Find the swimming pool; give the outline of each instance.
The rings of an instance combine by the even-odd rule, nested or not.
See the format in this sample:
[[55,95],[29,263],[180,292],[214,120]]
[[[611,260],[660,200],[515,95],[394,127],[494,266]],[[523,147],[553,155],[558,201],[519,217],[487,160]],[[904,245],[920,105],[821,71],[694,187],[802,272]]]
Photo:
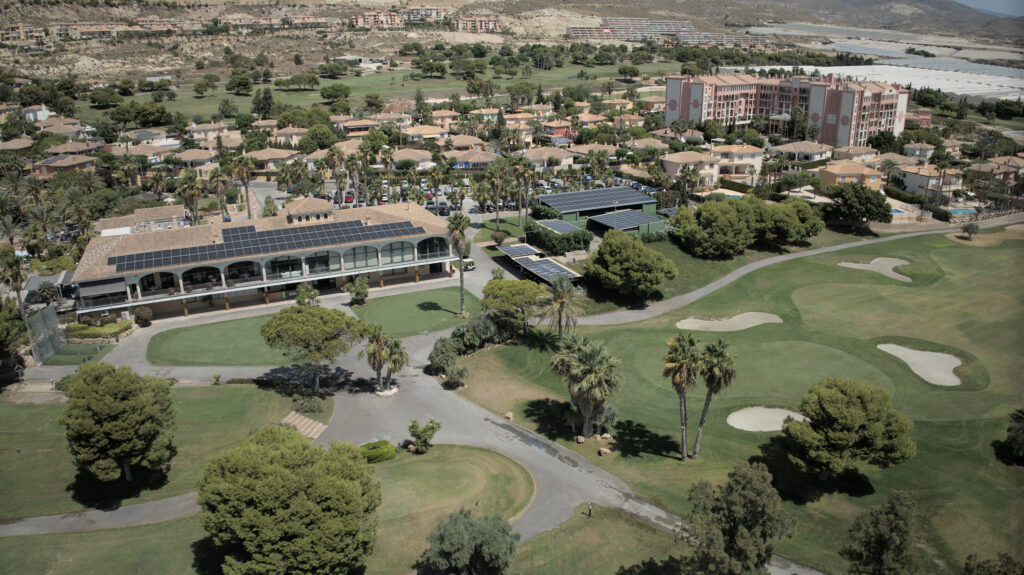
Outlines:
[[952,208],[948,210],[951,214],[956,215],[974,215],[978,212],[973,208]]
[[891,212],[891,214],[901,214],[905,213],[904,211],[897,209],[892,209]]

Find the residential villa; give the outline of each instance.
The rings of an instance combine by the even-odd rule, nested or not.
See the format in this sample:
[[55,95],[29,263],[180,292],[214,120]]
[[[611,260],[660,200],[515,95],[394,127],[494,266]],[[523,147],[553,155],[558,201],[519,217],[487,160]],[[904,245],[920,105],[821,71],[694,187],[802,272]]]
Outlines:
[[370,129],[380,129],[380,123],[374,120],[368,119],[361,119],[359,120],[351,120],[343,123],[343,128],[349,138],[359,138],[368,133]]
[[477,151],[481,151],[485,148],[486,144],[483,140],[474,136],[457,134],[458,135],[451,135],[449,139],[454,150],[459,151],[467,151],[472,150]]
[[449,135],[449,130],[445,127],[426,125],[417,125],[402,129],[402,133],[405,137],[408,143],[412,143],[423,142],[429,140],[445,140]]
[[685,151],[665,155],[661,159],[663,168],[669,178],[679,179],[682,168],[689,166],[697,169],[699,173],[698,185],[711,186],[719,179],[719,166],[721,162],[720,158],[709,154],[691,151]]
[[836,160],[848,160],[856,162],[871,162],[877,157],[878,151],[872,147],[862,146],[849,146],[833,149],[832,158]]
[[774,158],[779,158],[790,161],[799,162],[811,162],[823,160],[830,158],[833,147],[827,144],[809,141],[799,141],[769,147],[769,154]]
[[635,114],[624,114],[613,117],[612,124],[615,128],[621,130],[633,127],[643,127],[645,123],[645,119],[643,116]]
[[670,145],[659,139],[658,138],[648,138],[636,139],[625,142],[624,146],[633,150],[642,150],[650,148],[655,150],[660,153],[670,150]]
[[0,142],[0,151],[9,151],[18,156],[24,156],[33,146],[35,142],[32,138],[25,137],[22,137]]
[[591,152],[604,152],[608,155],[609,159],[615,159],[618,149],[616,146],[605,144],[596,144],[573,145],[568,148],[568,151],[579,157],[585,157]]
[[[271,132],[275,130],[277,126],[277,121],[273,119],[263,119],[259,120],[255,120],[251,125],[252,129],[267,132]],[[332,123],[333,124],[335,116],[331,116]],[[341,128],[341,124],[336,124],[336,127]]]
[[714,146],[710,154],[719,159],[719,175],[731,180],[753,182],[755,176],[761,172],[764,158],[764,150],[755,146],[744,144],[726,145]]
[[215,152],[211,150],[195,149],[189,149],[175,155],[182,161],[182,165],[187,168],[196,169],[213,162],[216,157]]
[[309,131],[308,129],[296,127],[287,127],[276,130],[271,140],[272,143],[278,145],[297,146],[299,142]]
[[645,112],[665,112],[666,99],[662,96],[648,96],[639,99],[640,105]]
[[902,154],[908,157],[917,158],[920,162],[925,163],[931,156],[934,152],[935,146],[925,143],[909,143],[904,145]]
[[73,155],[94,153],[100,150],[104,145],[100,143],[74,141],[68,141],[63,143],[46,149],[45,152],[51,155]]
[[504,115],[506,126],[511,126],[525,124],[538,119],[534,113],[530,112],[517,112]]
[[436,165],[432,159],[432,154],[425,150],[409,148],[403,148],[394,151],[392,155],[392,162],[396,165],[400,162],[407,160],[414,161],[414,170],[428,170]]
[[453,168],[461,170],[483,170],[489,167],[494,161],[498,159],[498,155],[487,151],[471,150],[461,150],[459,151],[450,151],[443,154],[452,164]]
[[518,153],[531,162],[537,171],[557,171],[572,167],[573,163],[574,154],[564,149],[553,147],[539,147],[523,150]]
[[356,277],[365,276],[375,285],[413,281],[427,277],[453,274],[451,262],[458,259],[449,248],[446,223],[414,202],[335,211],[327,201],[304,198],[287,205],[277,217],[227,223],[215,221],[207,225],[166,229],[138,229],[130,225],[130,233],[92,237],[74,274],[78,313],[118,311],[146,304],[158,315],[189,313],[190,308],[220,306],[229,309],[231,304],[281,301],[301,283],[309,283],[321,290],[339,288]]
[[33,175],[42,179],[49,178],[61,172],[66,171],[93,172],[95,169],[96,158],[91,156],[81,155],[59,155],[50,157],[35,163],[36,170]]
[[577,115],[575,118],[581,129],[594,128],[602,124],[609,124],[608,118],[602,115],[594,114],[590,114],[588,111]]
[[910,166],[901,168],[903,178],[907,191],[923,195],[927,198],[933,199],[963,189],[963,173],[956,169],[949,169],[943,170],[933,165],[922,165],[918,166]]
[[255,162],[257,171],[264,173],[269,182],[272,177],[272,173],[277,171],[280,166],[296,159],[300,156],[300,152],[292,150],[273,148],[267,148],[244,153],[244,157],[252,158]]
[[631,110],[633,107],[633,101],[626,99],[619,98],[615,99],[610,99],[602,101],[602,104],[613,110],[620,111]]
[[861,184],[877,191],[881,190],[883,186],[883,173],[867,165],[847,160],[830,163],[818,170],[818,175],[824,187],[851,182]]
[[482,122],[496,122],[500,112],[500,108],[480,108],[469,111],[469,115],[475,116]]
[[214,138],[218,135],[226,134],[228,130],[228,126],[221,122],[214,123],[192,124],[188,130],[188,136],[192,139],[198,141]]
[[567,139],[571,139],[572,135],[572,124],[568,121],[559,119],[558,119],[543,123],[543,127],[546,135],[554,141],[555,138]]
[[462,114],[451,110],[443,109],[431,111],[431,116],[436,127],[449,131],[453,123],[457,123]]

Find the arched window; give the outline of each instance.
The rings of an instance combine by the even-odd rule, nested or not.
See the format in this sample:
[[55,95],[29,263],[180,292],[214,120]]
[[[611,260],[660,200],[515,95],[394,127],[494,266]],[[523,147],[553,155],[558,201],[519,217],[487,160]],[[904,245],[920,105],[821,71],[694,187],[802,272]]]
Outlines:
[[249,261],[231,263],[227,268],[226,273],[228,282],[235,281],[241,281],[258,280],[262,278],[260,267],[256,262]]
[[422,240],[417,246],[418,256],[421,260],[445,257],[449,256],[448,244],[445,239],[438,237],[433,237]]
[[267,279],[278,279],[302,277],[302,266],[300,258],[289,256],[282,256],[266,262]]
[[345,252],[344,257],[344,266],[346,270],[358,269],[377,266],[378,262],[377,257],[377,251],[375,247],[361,246],[352,248]]
[[408,242],[394,242],[385,246],[381,250],[381,263],[384,265],[390,265],[407,262],[411,262],[415,260],[415,253],[414,246]]
[[341,270],[341,257],[337,252],[329,251],[322,251],[310,255],[305,258],[309,274],[314,274],[325,273]]

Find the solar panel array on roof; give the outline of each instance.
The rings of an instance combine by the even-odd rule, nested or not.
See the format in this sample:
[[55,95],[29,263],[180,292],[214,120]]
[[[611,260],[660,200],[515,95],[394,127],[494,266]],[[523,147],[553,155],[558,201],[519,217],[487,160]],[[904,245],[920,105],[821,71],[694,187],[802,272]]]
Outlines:
[[656,203],[656,200],[627,186],[613,187],[545,195],[538,196],[538,200],[562,213],[568,213],[609,208],[618,206],[626,207],[638,204]]
[[510,258],[517,258],[530,255],[540,254],[541,252],[531,246],[524,244],[518,244],[514,245],[497,246],[497,249]]
[[620,230],[630,229],[647,224],[661,221],[658,217],[647,214],[637,210],[625,210],[623,211],[611,212],[591,217],[590,220],[595,221],[607,227]]
[[264,231],[257,231],[254,226],[241,226],[222,230],[223,243],[192,247],[170,249],[112,257],[108,258],[107,264],[115,267],[117,272],[129,272],[168,266],[186,265],[225,259],[320,247],[414,235],[425,233],[424,229],[409,222],[402,222],[365,226],[361,221],[355,220]]
[[513,260],[518,264],[531,273],[546,282],[550,283],[555,276],[566,276],[572,279],[580,277],[579,274],[553,260],[547,259],[536,259],[529,257],[521,257]]
[[568,234],[579,230],[580,229],[569,222],[562,220],[545,220],[536,222],[540,225],[558,234]]

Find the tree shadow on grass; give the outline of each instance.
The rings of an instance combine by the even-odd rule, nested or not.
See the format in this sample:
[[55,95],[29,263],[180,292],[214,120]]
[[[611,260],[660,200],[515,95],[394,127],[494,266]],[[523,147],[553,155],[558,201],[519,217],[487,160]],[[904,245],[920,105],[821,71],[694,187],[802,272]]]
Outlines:
[[850,226],[833,223],[826,223],[826,229],[837,233],[846,234],[859,237],[879,237],[877,233],[876,233],[866,226]]
[[668,556],[666,559],[659,561],[652,557],[630,566],[620,566],[615,575],[677,575],[683,571],[684,565],[683,557]]
[[568,440],[573,438],[572,422],[576,420],[576,410],[570,402],[546,398],[529,401],[524,411],[525,417],[537,425],[536,432],[551,440],[563,439]]
[[224,546],[218,546],[213,540],[212,536],[207,536],[192,542],[191,546],[193,557],[192,567],[198,575],[221,575],[224,561],[228,554],[228,549]]
[[286,397],[292,397],[296,395],[311,395],[314,377],[313,369],[320,369],[320,396],[325,397],[341,391],[352,393],[372,392],[375,388],[375,382],[362,378],[355,377],[351,371],[337,366],[332,367],[323,365],[315,366],[297,365],[275,367],[253,381],[258,387],[272,391]]
[[680,444],[669,436],[651,431],[644,424],[629,420],[617,422],[614,426],[615,450],[619,452],[622,457],[639,457],[643,453],[676,459],[680,459]]
[[801,505],[816,501],[826,494],[839,493],[855,497],[862,497],[873,494],[875,490],[868,477],[854,469],[823,480],[818,475],[801,469],[789,458],[787,442],[783,436],[775,436],[759,447],[761,454],[750,457],[750,463],[763,462],[769,469],[773,478],[773,485],[783,499]]
[[[73,500],[89,508],[103,510],[112,510],[120,508],[124,500],[138,497],[142,492],[161,488],[167,483],[168,479],[167,473],[162,470],[151,470],[139,467],[132,467],[133,481],[129,482],[122,477],[115,481],[107,482],[100,481],[89,473],[80,471],[76,475],[74,481],[65,488],[70,492]],[[172,462],[176,449],[172,446]]]
[[[1024,458],[1015,456],[1012,446],[1005,440],[994,440],[991,444],[997,459],[1005,465],[1016,466],[1024,466]],[[1018,409],[1010,415],[1011,422],[1017,424],[1024,422],[1024,409]]]
[[533,329],[529,329],[525,335],[520,337],[520,342],[529,349],[544,352],[552,352],[559,348],[558,336],[556,331]]
[[417,304],[417,308],[422,311],[428,312],[441,311],[445,311],[453,315],[460,313],[457,311],[449,310],[443,307],[436,302],[432,301],[425,301]]

